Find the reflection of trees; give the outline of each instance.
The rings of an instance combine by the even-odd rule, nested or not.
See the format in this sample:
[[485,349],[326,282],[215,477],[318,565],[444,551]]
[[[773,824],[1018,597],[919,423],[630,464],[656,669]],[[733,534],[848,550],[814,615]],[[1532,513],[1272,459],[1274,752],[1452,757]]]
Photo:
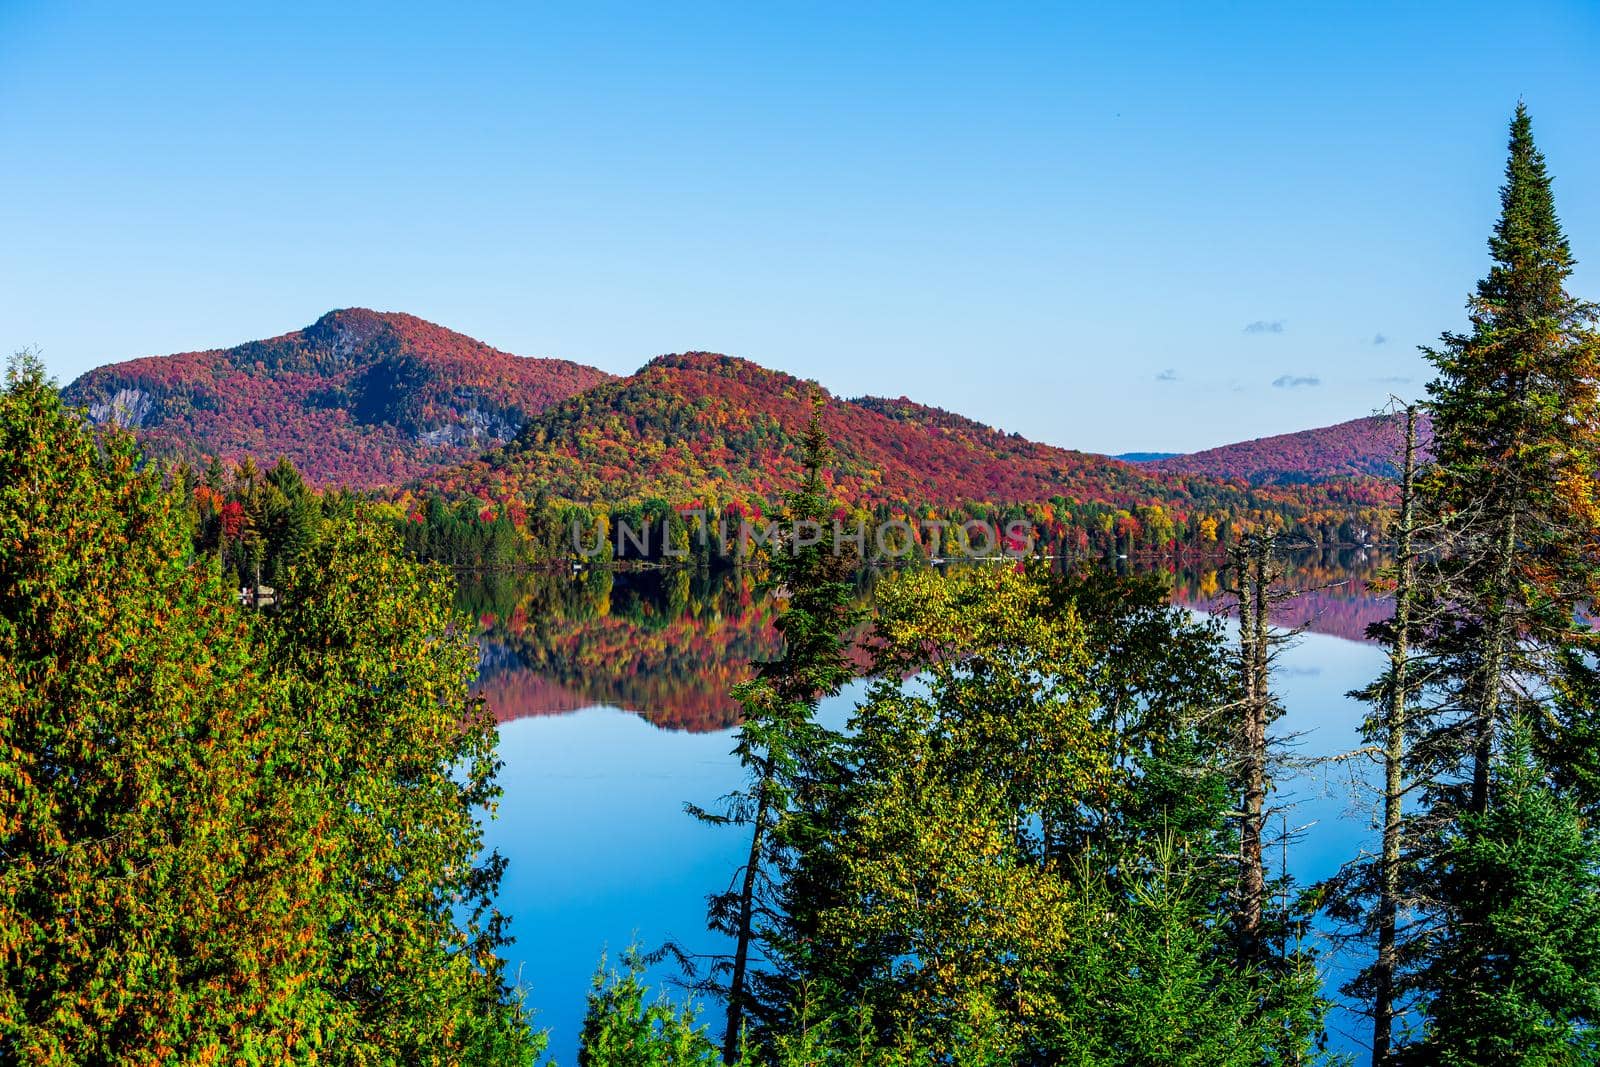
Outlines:
[[464,590],[463,601],[487,623],[480,688],[500,721],[603,704],[635,711],[656,725],[698,731],[726,728],[736,721],[737,708],[727,691],[748,676],[750,661],[771,658],[780,650],[773,624],[773,608],[759,597],[748,574],[707,575],[688,571],[623,573],[595,570],[579,576],[523,575],[515,601],[496,600],[499,610],[485,611],[474,591]]
[[[1370,586],[1383,561],[1374,551],[1354,548],[1302,552],[1291,556],[1285,569],[1284,587],[1298,594],[1274,606],[1273,621],[1283,627],[1305,627],[1308,631],[1355,641],[1365,641],[1368,625],[1387,619],[1392,612],[1388,599],[1373,592]],[[1228,598],[1220,591],[1228,583],[1221,581],[1215,568],[1182,568],[1173,573],[1173,602],[1212,614],[1226,610]]]
[[[633,711],[660,727],[698,731],[727,728],[736,722],[738,708],[727,692],[750,673],[750,662],[774,657],[781,648],[772,624],[776,610],[747,572],[709,574],[688,570],[625,572],[595,569],[575,574],[488,575],[462,586],[460,604],[483,622],[480,688],[499,721],[605,704]],[[1381,561],[1370,553],[1349,549],[1306,553],[1293,560],[1286,584],[1302,593],[1275,610],[1274,621],[1352,640],[1363,640],[1368,624],[1388,617],[1388,602],[1367,588]],[[1223,583],[1215,569],[1202,566],[1173,570],[1173,602],[1204,611],[1224,610]],[[869,581],[863,580],[861,597],[870,596]]]

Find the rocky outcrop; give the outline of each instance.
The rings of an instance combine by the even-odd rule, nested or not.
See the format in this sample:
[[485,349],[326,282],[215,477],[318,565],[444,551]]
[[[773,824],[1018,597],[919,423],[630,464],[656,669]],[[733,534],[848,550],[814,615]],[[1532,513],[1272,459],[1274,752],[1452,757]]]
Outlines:
[[90,420],[98,425],[114,423],[125,428],[136,429],[142,427],[155,406],[154,400],[145,390],[124,387],[118,389],[107,399],[89,404],[87,410]]

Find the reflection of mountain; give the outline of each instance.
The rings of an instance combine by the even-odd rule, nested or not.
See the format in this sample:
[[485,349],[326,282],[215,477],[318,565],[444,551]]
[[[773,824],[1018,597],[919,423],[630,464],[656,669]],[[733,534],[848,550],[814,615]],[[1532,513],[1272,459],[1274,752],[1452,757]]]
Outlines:
[[[1284,585],[1298,594],[1275,607],[1272,621],[1285,628],[1306,628],[1309,632],[1364,642],[1369,625],[1386,620],[1392,611],[1388,599],[1373,592],[1370,587],[1382,561],[1368,551],[1353,549],[1302,554],[1287,566]],[[1173,601],[1206,613],[1230,612],[1230,598],[1224,590],[1229,576],[1214,569],[1182,571],[1174,576]]]
[[[509,584],[464,588],[462,601],[484,623],[479,688],[499,722],[604,704],[633,711],[660,727],[700,732],[728,728],[737,721],[737,706],[728,691],[750,675],[750,662],[773,658],[780,650],[773,608],[746,574],[707,575],[684,571],[616,573],[598,570],[578,576],[531,574]],[[1278,624],[1360,642],[1370,624],[1388,618],[1388,602],[1367,589],[1379,562],[1364,552],[1351,550],[1301,557],[1289,569],[1288,586],[1301,592],[1274,615]],[[1173,573],[1173,602],[1208,612],[1226,611],[1226,576],[1211,568]]]
[[708,577],[684,571],[639,574],[596,571],[585,577],[531,576],[508,611],[478,611],[487,623],[480,688],[499,721],[602,704],[633,710],[658,726],[695,731],[722,729],[736,722],[737,708],[728,691],[750,674],[750,662],[774,657],[780,648],[771,606],[759,598],[749,577],[735,574]]

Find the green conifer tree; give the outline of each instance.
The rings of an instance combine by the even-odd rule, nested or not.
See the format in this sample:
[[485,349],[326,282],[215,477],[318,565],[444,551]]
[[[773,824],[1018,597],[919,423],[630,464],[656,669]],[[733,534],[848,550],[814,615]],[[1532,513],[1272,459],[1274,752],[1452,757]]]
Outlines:
[[0,397],[0,1062],[152,1064],[304,1059],[324,1037],[321,994],[303,979],[319,965],[314,939],[305,936],[308,902],[300,893],[315,871],[309,850],[265,816],[260,771],[274,728],[276,691],[263,677],[243,619],[232,606],[215,568],[193,559],[186,500],[165,489],[120,430],[98,439],[86,421],[64,407],[37,360],[15,362]]
[[751,839],[746,856],[729,889],[710,898],[710,927],[734,939],[733,953],[715,964],[714,977],[726,975],[726,984],[711,985],[727,998],[724,1056],[733,1063],[758,1000],[752,968],[753,951],[772,936],[781,936],[782,907],[774,907],[778,881],[774,878],[805,832],[795,802],[806,794],[835,739],[815,718],[817,703],[854,677],[844,637],[859,618],[847,577],[858,561],[836,551],[831,529],[832,509],[823,474],[831,452],[817,405],[808,426],[802,451],[803,481],[789,499],[782,519],[786,537],[769,556],[770,585],[786,603],[775,624],[785,644],[780,658],[758,665],[756,678],[734,689],[743,714],[734,752],[749,774],[749,785],[718,814],[690,805],[689,812],[704,821],[748,827]]
[[187,501],[164,485],[120,431],[99,437],[87,421],[66,410],[35,360],[15,365],[0,400],[0,1063],[132,1063],[531,1064],[541,1048],[502,972],[503,921],[491,902],[502,862],[484,854],[477,814],[494,797],[493,725],[469,695],[476,650],[442,574],[403,560],[372,518],[344,518],[291,569],[291,594],[278,614],[240,610],[209,559],[195,557]]
[[1456,1067],[1600,1064],[1600,838],[1536,766],[1526,730],[1516,727],[1497,768],[1493,803],[1486,813],[1468,813],[1430,864],[1431,880],[1452,921],[1421,949],[1426,962],[1418,976],[1426,1023],[1422,1042],[1408,1051],[1404,1062]]
[[[1595,306],[1570,296],[1565,287],[1575,262],[1557,216],[1546,162],[1534,143],[1528,110],[1519,103],[1511,123],[1501,214],[1489,242],[1493,264],[1469,301],[1470,333],[1445,333],[1440,347],[1426,351],[1439,373],[1429,386],[1435,464],[1419,482],[1419,501],[1434,532],[1420,551],[1440,561],[1426,581],[1433,603],[1450,605],[1450,619],[1431,636],[1432,653],[1451,674],[1444,716],[1416,756],[1443,765],[1464,763],[1465,788],[1454,801],[1479,814],[1487,809],[1495,730],[1537,694],[1537,681],[1551,679],[1561,646],[1595,639],[1588,627],[1575,622],[1579,604],[1594,601],[1600,536],[1600,441],[1600,345]],[[1566,732],[1543,715],[1528,714],[1552,760],[1568,760]]]

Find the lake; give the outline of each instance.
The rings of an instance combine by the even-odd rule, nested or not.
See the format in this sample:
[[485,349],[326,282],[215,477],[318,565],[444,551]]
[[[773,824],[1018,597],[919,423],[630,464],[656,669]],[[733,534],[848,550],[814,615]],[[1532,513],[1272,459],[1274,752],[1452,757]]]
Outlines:
[[[777,653],[772,610],[747,574],[589,572],[572,576],[501,576],[463,588],[462,601],[484,624],[480,687],[500,724],[503,798],[487,838],[509,861],[500,904],[512,917],[511,975],[525,987],[560,1064],[574,1065],[585,996],[602,952],[616,953],[635,941],[650,949],[671,938],[693,949],[721,950],[704,925],[704,896],[726,886],[744,848],[738,831],[705,827],[683,812],[686,800],[709,805],[743,780],[730,754],[736,711],[727,689],[746,674],[748,661]],[[1304,631],[1280,660],[1274,684],[1288,710],[1275,731],[1296,737],[1296,754],[1307,758],[1343,752],[1355,746],[1364,707],[1344,696],[1380,671],[1383,653],[1363,639],[1367,624],[1388,616],[1386,603],[1366,588],[1377,561],[1359,550],[1306,556],[1296,561],[1288,583],[1300,592],[1276,621]],[[1288,869],[1302,885],[1326,877],[1376,837],[1371,797],[1356,797],[1349,776],[1364,771],[1353,763],[1303,769],[1279,785],[1274,801],[1300,839],[1288,853]],[[1173,601],[1197,611],[1221,611],[1224,601],[1214,569],[1173,569]],[[1341,1010],[1332,1017],[1332,1046],[1353,1052],[1365,1048],[1366,1021]],[[866,686],[859,681],[820,709],[825,722],[841,726]],[[1330,991],[1350,964],[1324,943]]]

